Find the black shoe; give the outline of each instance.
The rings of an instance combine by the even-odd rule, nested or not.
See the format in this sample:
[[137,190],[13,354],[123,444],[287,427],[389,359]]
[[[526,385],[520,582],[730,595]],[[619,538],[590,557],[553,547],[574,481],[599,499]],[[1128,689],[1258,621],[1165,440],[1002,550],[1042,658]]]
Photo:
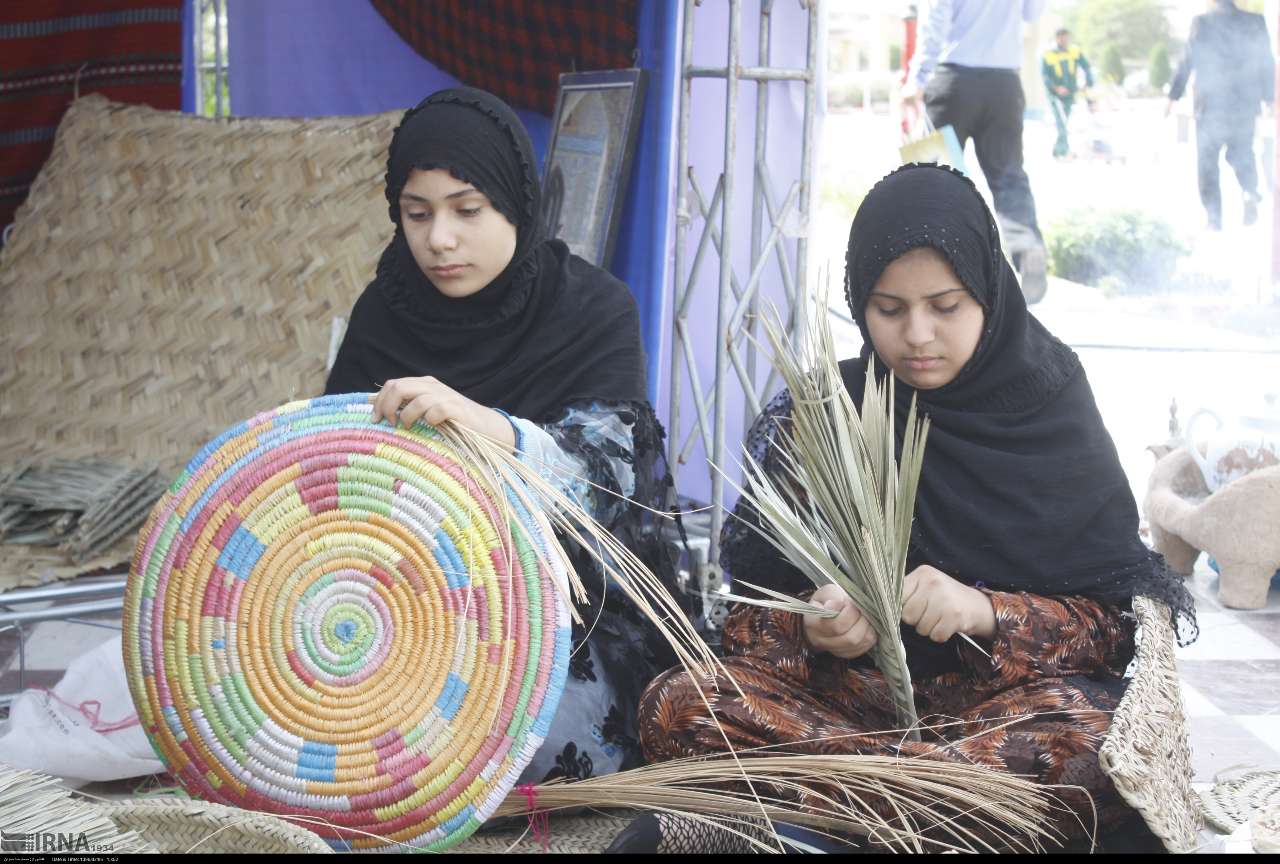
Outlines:
[[1257,223],[1258,213],[1258,206],[1259,198],[1256,196],[1246,196],[1244,204],[1244,210],[1243,219],[1244,225],[1249,226]]
[[1046,250],[1041,244],[1033,248],[1025,250],[1021,255],[1018,266],[1022,289],[1026,303],[1030,306],[1042,300],[1047,290],[1047,259]]

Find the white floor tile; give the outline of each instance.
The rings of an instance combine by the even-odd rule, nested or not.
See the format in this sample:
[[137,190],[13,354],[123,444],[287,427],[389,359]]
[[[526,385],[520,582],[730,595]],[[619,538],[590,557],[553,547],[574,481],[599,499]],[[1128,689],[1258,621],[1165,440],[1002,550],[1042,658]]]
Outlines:
[[1200,632],[1199,638],[1193,645],[1177,648],[1176,657],[1182,660],[1267,660],[1280,659],[1280,646],[1248,627],[1237,615],[1230,612],[1214,612],[1202,611],[1197,615]]
[[1225,713],[1197,690],[1185,682],[1181,682],[1180,688],[1185,712],[1187,717],[1208,716],[1220,716]]

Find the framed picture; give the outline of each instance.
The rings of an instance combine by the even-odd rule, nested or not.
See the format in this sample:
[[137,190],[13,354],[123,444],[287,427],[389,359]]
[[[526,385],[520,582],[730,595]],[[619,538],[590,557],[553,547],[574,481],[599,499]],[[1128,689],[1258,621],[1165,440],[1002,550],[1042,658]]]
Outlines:
[[611,261],[640,121],[646,80],[644,69],[561,74],[551,137],[543,174],[542,222],[548,236],[562,239],[573,252],[594,265],[607,268]]

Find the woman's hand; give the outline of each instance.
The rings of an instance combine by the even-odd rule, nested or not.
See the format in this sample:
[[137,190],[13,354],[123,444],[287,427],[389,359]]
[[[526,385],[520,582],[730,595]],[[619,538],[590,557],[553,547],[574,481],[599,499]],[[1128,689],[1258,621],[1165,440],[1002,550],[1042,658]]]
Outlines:
[[877,640],[876,634],[870,623],[843,590],[835,584],[829,584],[818,589],[810,598],[811,603],[839,613],[835,618],[822,618],[812,615],[804,615],[804,631],[807,640],[813,648],[830,653],[844,659],[852,659],[864,654],[874,646]]
[[516,443],[514,430],[508,419],[499,412],[474,402],[433,377],[428,376],[395,379],[385,382],[379,391],[371,397],[375,422],[384,419],[393,425],[412,426],[418,419],[435,427],[449,421],[497,441],[513,451]]
[[945,642],[958,633],[987,638],[995,636],[996,624],[994,609],[988,597],[981,591],[961,583],[929,565],[922,565],[907,575],[904,584],[904,605],[901,621],[938,644]]

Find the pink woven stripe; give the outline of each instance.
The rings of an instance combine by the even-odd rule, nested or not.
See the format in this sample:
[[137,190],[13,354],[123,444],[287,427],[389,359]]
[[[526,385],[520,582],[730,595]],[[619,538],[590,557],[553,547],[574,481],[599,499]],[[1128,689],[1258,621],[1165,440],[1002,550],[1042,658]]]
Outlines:
[[388,589],[393,589],[395,585],[395,581],[380,567],[376,564],[372,564],[369,568],[368,575],[374,579],[383,586]]
[[421,575],[408,559],[402,559],[396,563],[396,568],[400,573],[413,587],[415,594],[422,594],[427,591],[427,587]]
[[310,687],[315,687],[316,679],[304,666],[293,649],[289,649],[286,653],[287,660],[292,670]]

